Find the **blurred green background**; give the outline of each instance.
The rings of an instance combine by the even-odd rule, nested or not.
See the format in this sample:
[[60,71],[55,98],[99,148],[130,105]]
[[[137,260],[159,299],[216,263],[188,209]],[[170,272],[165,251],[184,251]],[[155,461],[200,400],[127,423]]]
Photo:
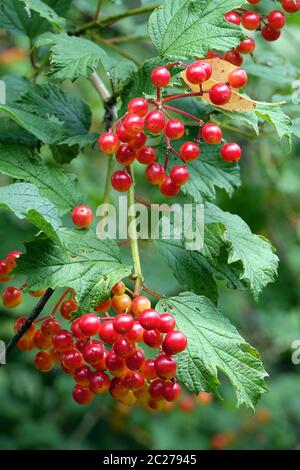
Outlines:
[[[259,403],[255,415],[244,409],[236,409],[232,389],[222,376],[224,401],[205,395],[196,398],[185,394],[183,401],[168,413],[149,413],[138,408],[130,409],[115,403],[107,397],[98,397],[89,407],[80,407],[73,402],[71,396],[72,380],[58,369],[46,374],[39,373],[33,366],[33,354],[14,351],[9,360],[9,364],[0,368],[0,449],[204,449],[219,448],[242,449],[294,449],[300,447],[300,365],[292,365],[292,342],[300,338],[300,139],[299,104],[294,104],[292,98],[292,83],[299,78],[300,14],[292,16],[279,41],[269,44],[258,39],[255,57],[262,67],[255,67],[250,57],[244,64],[252,72],[247,90],[251,97],[262,101],[285,100],[284,110],[294,119],[295,135],[290,154],[285,143],[279,143],[267,127],[265,138],[252,138],[248,131],[240,128],[234,132],[225,130],[226,138],[233,136],[242,145],[244,156],[241,163],[243,185],[230,200],[220,191],[217,199],[222,208],[238,214],[246,221],[254,232],[265,235],[277,247],[280,262],[278,282],[266,288],[258,303],[247,293],[230,290],[220,283],[220,307],[247,340],[259,350],[269,375],[268,384],[270,390]],[[94,208],[101,202],[106,160],[90,148],[70,163],[70,167],[79,177],[81,186],[88,196],[90,205]],[[147,15],[120,21],[106,31],[108,37],[138,34],[141,39],[117,44],[120,48],[139,62],[155,54],[147,38],[146,23]],[[151,242],[141,242],[142,261],[147,284],[166,295],[181,290]],[[27,41],[23,37],[9,36],[0,31],[0,75],[11,74],[26,75],[30,69]],[[31,239],[34,234],[33,227],[0,210],[0,260],[11,250],[24,250],[23,242]],[[80,78],[74,84],[64,83],[67,88],[84,99],[94,111],[93,131],[101,132],[103,109],[98,97],[88,81]],[[35,301],[27,298],[25,302],[14,312],[0,308],[0,336],[5,342],[12,336],[13,318],[30,313]],[[82,16],[89,18],[89,14],[95,10],[96,1],[74,0],[74,18]],[[104,1],[103,12],[109,14],[139,5],[139,1],[121,2]],[[158,201],[158,196],[139,178],[138,184],[145,184],[141,191],[146,198]],[[7,184],[10,180],[0,174],[0,184]],[[52,163],[48,150],[43,148],[45,159]],[[153,270],[153,255],[158,259]],[[10,57],[6,50],[16,51]],[[137,167],[137,171],[142,177],[142,169]],[[49,306],[54,305],[56,293]],[[129,256],[124,248],[124,257]]]

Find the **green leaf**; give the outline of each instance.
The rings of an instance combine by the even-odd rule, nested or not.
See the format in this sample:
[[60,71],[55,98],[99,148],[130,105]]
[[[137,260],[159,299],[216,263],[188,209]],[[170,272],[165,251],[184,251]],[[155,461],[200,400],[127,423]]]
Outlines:
[[253,234],[247,224],[238,216],[227,212],[223,212],[220,208],[208,202],[205,205],[205,224],[217,223],[223,226],[223,243],[227,245],[228,257],[228,264],[230,265],[237,262],[241,262],[241,270],[240,279],[248,284],[256,299],[264,287],[269,283],[274,281],[276,276],[278,264],[278,259],[270,242],[263,237]]
[[25,4],[25,8],[31,18],[31,11],[38,13],[40,17],[46,19],[55,29],[60,30],[65,26],[65,19],[58,16],[54,10],[44,2],[40,0],[20,0]]
[[275,127],[277,134],[281,140],[285,136],[288,140],[291,147],[292,127],[292,122],[289,116],[286,115],[280,106],[264,105],[259,103],[256,107],[255,113],[271,125]]
[[26,245],[26,254],[22,256],[16,272],[27,276],[28,289],[33,290],[49,287],[55,288],[60,287],[69,287],[75,290],[80,304],[86,311],[94,307],[103,297],[106,292],[116,281],[128,275],[131,269],[121,263],[119,249],[114,242],[107,240],[103,241],[98,239],[95,232],[65,229],[59,229],[58,235],[65,249],[54,244],[51,240],[39,237]]
[[35,147],[38,142],[36,138],[30,133],[17,124],[16,122],[6,118],[2,117],[0,120],[0,142],[6,144],[21,144]]
[[290,64],[288,62],[285,58],[277,56],[273,50],[272,53],[268,53],[260,54],[256,62],[252,62],[252,61],[247,64],[247,72],[248,74],[262,79],[269,82],[274,83],[282,88],[283,87],[291,85],[293,81],[297,79],[298,73],[297,68]]
[[24,77],[21,77],[13,75],[6,75],[1,77],[1,80],[5,83],[6,87],[6,99],[5,104],[11,104],[25,94],[32,85],[30,81]]
[[191,391],[198,394],[200,390],[211,391],[219,395],[219,388],[220,384],[218,372],[224,373],[231,382],[237,397],[237,407],[244,403],[248,407],[253,409],[258,400],[267,389],[264,379],[267,375],[256,350],[247,343],[235,328],[207,298],[187,292],[173,298],[160,300],[156,307],[159,312],[169,311],[175,316],[177,328],[184,332],[188,339],[187,349],[177,356],[178,370],[178,378]]
[[38,188],[40,193],[57,207],[59,214],[63,215],[69,212],[76,206],[85,202],[84,196],[80,193],[77,181],[73,175],[60,168],[47,166],[39,157],[33,155],[30,149],[15,145],[4,145],[0,144],[0,171],[5,174],[13,178],[24,180],[34,184]]
[[175,0],[164,3],[164,5],[153,12],[149,20],[148,30],[153,43],[162,56],[169,55],[179,57],[189,57],[197,54],[204,55],[211,49],[216,49],[224,51],[234,48],[242,40],[243,36],[240,28],[225,21],[224,18],[225,13],[232,9],[239,7],[244,3],[240,0],[232,0],[228,6],[228,0],[212,0],[208,2],[205,0]]
[[19,219],[26,219],[43,231],[46,235],[57,243],[60,243],[56,231],[61,225],[61,220],[55,205],[42,196],[36,186],[28,183],[18,183],[0,188],[0,207],[11,210]]

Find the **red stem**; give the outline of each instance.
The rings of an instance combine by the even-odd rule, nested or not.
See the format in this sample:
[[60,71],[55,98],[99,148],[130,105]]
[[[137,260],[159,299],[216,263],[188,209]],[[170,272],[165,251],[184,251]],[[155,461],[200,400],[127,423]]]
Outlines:
[[178,99],[192,97],[202,96],[203,92],[204,91],[200,91],[198,92],[185,93],[174,95],[172,95],[162,100],[162,104]]
[[68,294],[68,293],[73,292],[73,289],[69,288],[61,295],[61,296],[55,305],[51,314],[52,317],[54,317],[61,303]]
[[111,126],[110,131],[114,130],[118,125],[119,123],[123,121],[123,119],[127,116],[128,112],[127,112],[122,116]]
[[200,119],[196,117],[191,114],[176,108],[167,105],[166,104],[165,109],[169,109],[168,110],[184,116],[193,120],[200,123],[202,125],[204,125],[204,122]]

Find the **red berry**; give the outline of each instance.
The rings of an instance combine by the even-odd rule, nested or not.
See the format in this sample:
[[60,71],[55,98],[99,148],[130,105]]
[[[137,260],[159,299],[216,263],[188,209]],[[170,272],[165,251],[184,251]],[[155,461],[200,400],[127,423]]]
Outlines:
[[243,58],[241,54],[236,50],[230,50],[232,51],[228,51],[224,56],[224,60],[225,60],[236,66],[238,66],[242,65],[244,59]]
[[209,80],[211,78],[213,71],[212,67],[208,62],[204,61],[199,61],[199,65],[201,65],[201,67],[205,69],[206,73],[206,80]]
[[143,387],[145,382],[144,377],[140,372],[136,371],[131,371],[125,376],[124,381],[124,383],[129,389],[134,391],[139,389]]
[[137,152],[136,157],[139,162],[143,164],[147,164],[147,165],[156,161],[156,153],[153,147],[147,146],[142,146]]
[[110,388],[109,391],[113,398],[118,399],[126,397],[129,391],[129,389],[122,379],[116,377],[111,380]]
[[124,295],[114,296],[112,299],[112,308],[118,313],[127,313],[130,311],[132,302],[130,297],[126,294],[122,294]]
[[39,349],[45,350],[50,348],[52,344],[52,340],[51,337],[48,336],[48,337],[44,335],[41,329],[40,329],[35,332],[33,339],[35,347],[36,347]]
[[[28,319],[27,317],[20,317],[14,321],[14,333],[16,334],[23,325]],[[29,328],[26,332],[24,336],[26,335],[28,337],[32,337],[36,330],[35,325],[36,324],[32,323]]]
[[129,356],[133,353],[134,349],[134,345],[127,338],[123,337],[120,337],[115,341],[114,346],[114,350],[117,355],[122,358],[125,358]]
[[146,115],[145,121],[145,125],[147,130],[153,134],[158,134],[164,130],[165,126],[165,120],[164,116],[161,111],[158,111],[154,110],[150,112]]
[[9,272],[8,269],[7,260],[5,259],[1,260],[0,261],[0,278],[4,276]]
[[22,254],[22,252],[18,251],[12,251],[7,255],[6,260],[7,264],[8,272],[10,272],[17,266],[16,261]]
[[260,3],[261,0],[247,0],[248,2],[248,3],[252,4],[256,4]]
[[76,369],[80,368],[83,364],[83,356],[80,351],[74,348],[69,350],[62,353],[62,355],[61,360],[64,366],[68,369]]
[[270,28],[275,29],[279,29],[283,28],[286,22],[286,18],[284,14],[279,10],[274,10],[270,12],[268,16],[268,24]]
[[125,131],[128,135],[134,136],[138,134],[143,130],[144,126],[144,122],[142,118],[142,117],[137,114],[130,114],[124,119],[123,124]]
[[113,295],[122,295],[124,294],[126,290],[126,286],[124,282],[121,280],[120,280],[113,286],[111,291]]
[[229,86],[227,84],[223,83],[218,83],[211,87],[209,91],[209,97],[212,103],[216,105],[220,106],[224,105],[230,101],[231,95],[231,90]]
[[135,150],[135,151],[144,146],[147,140],[147,138],[146,134],[142,131],[133,137],[133,138],[128,144],[129,148]]
[[71,314],[75,312],[76,312],[78,306],[76,300],[71,298],[71,299],[65,301],[61,304],[60,308],[61,316],[67,320],[70,320],[72,316]]
[[123,170],[117,170],[112,174],[111,181],[113,187],[116,191],[121,192],[126,192],[131,187],[132,183],[132,179],[131,175],[127,172]]
[[183,160],[187,162],[188,161],[192,161],[197,159],[200,155],[200,149],[198,145],[196,143],[192,142],[184,142],[180,148],[180,154]]
[[159,331],[155,330],[145,330],[143,334],[143,340],[146,345],[152,348],[158,348],[162,343],[163,339],[162,335]]
[[153,309],[149,309],[145,310],[139,315],[138,320],[140,324],[144,329],[149,330],[154,330],[158,328],[160,323],[160,315]]
[[143,334],[144,330],[140,324],[136,321],[135,321],[131,331],[126,336],[129,341],[136,343],[142,341],[143,337]]
[[237,47],[237,51],[242,54],[248,54],[253,52],[255,48],[255,42],[252,38],[248,37],[240,43]]
[[247,74],[245,70],[241,68],[238,68],[231,71],[228,76],[228,81],[231,87],[238,89],[243,87],[247,84],[248,80],[248,78]]
[[92,343],[88,343],[85,347],[83,351],[83,356],[86,362],[92,365],[94,365],[98,363],[102,359],[104,351],[104,347],[103,344],[98,341],[93,341]]
[[162,182],[160,184],[160,192],[166,196],[174,196],[178,194],[180,190],[180,186],[174,183],[170,176],[166,176]]
[[49,352],[45,351],[41,351],[36,354],[34,361],[36,368],[42,372],[46,372],[50,371],[53,367],[54,363]]
[[251,11],[248,11],[244,13],[241,18],[242,20],[242,24],[246,29],[251,30],[255,30],[259,28],[260,24],[260,15],[256,13]]
[[225,17],[224,17],[226,21],[227,21],[236,25],[240,25],[241,23],[241,18],[239,14],[233,11],[229,11],[231,12],[226,13]]
[[187,345],[187,339],[185,335],[180,331],[172,330],[174,331],[169,332],[165,337],[162,345],[163,349],[166,354],[173,355],[181,352],[185,350]]
[[222,139],[222,131],[218,125],[210,123],[206,123],[202,128],[201,131],[203,140],[208,143],[211,144],[215,144],[219,143]]
[[80,318],[77,319],[72,322],[71,329],[71,331],[75,338],[80,339],[86,339],[87,337],[88,336],[84,334],[80,328]]
[[100,333],[100,338],[103,342],[108,344],[112,344],[116,341],[119,336],[115,330],[113,326],[113,322],[111,321],[106,321],[104,322],[103,322]]
[[58,321],[54,318],[47,318],[49,319],[44,320],[41,326],[41,330],[45,336],[53,337],[53,336],[61,327],[60,322]]
[[172,181],[175,185],[179,185],[179,186],[183,185],[188,181],[189,177],[189,172],[185,165],[181,166],[174,166],[170,172],[170,177]]
[[157,378],[157,375],[155,367],[155,360],[153,359],[149,359],[147,360],[146,360],[143,366],[143,368],[142,370],[144,375],[146,379],[151,380]]
[[130,148],[128,143],[123,143],[119,148],[116,154],[116,159],[121,165],[126,166],[130,165],[135,159],[135,152],[134,150]]
[[132,330],[134,323],[133,317],[131,315],[125,314],[119,314],[114,318],[113,322],[113,326],[116,332],[120,334],[126,335],[127,334]]
[[126,358],[126,366],[131,370],[136,370],[140,369],[143,365],[145,361],[145,357],[144,353],[142,349],[136,349],[135,351]]
[[163,167],[158,163],[152,163],[147,166],[147,167],[145,171],[145,176],[148,182],[155,185],[159,184],[164,180],[165,176],[165,171]]
[[5,288],[2,293],[2,300],[4,305],[8,308],[14,308],[18,306],[22,303],[23,297],[23,295],[22,290],[12,286],[8,286],[10,287]]
[[166,400],[170,402],[173,402],[178,400],[181,394],[181,388],[179,384],[177,383],[169,382],[169,381],[164,383],[163,391],[163,395]]
[[158,328],[160,332],[165,333],[167,333],[175,328],[176,323],[174,317],[168,313],[165,313],[160,315],[160,323]]
[[296,13],[299,9],[300,11],[300,0],[282,0],[282,5],[283,9],[289,13]]
[[279,29],[273,29],[268,26],[264,26],[261,31],[262,35],[263,36],[265,40],[270,41],[270,42],[275,41],[279,38],[281,34],[281,30]]
[[53,335],[52,342],[54,349],[59,352],[62,352],[72,348],[73,346],[73,339],[71,334],[67,330],[61,329],[60,329]]
[[155,361],[155,366],[156,372],[158,376],[159,377],[163,379],[171,379],[176,376],[177,365],[175,359],[170,356],[164,354],[159,356],[158,356]]
[[110,379],[108,375],[104,372],[102,371],[96,371],[91,374],[90,381],[90,389],[93,393],[97,394],[101,394],[109,390],[110,386]]
[[[116,134],[118,137],[120,141],[128,143],[131,139],[132,141],[132,136],[127,133],[125,129],[123,124],[120,124],[116,129]],[[118,150],[117,148],[116,151]],[[114,153],[116,153],[115,151]]]
[[170,138],[172,140],[177,140],[181,138],[184,134],[185,130],[185,126],[184,125],[180,120],[176,119],[170,119],[167,123],[165,128],[165,132],[166,136]]
[[72,212],[72,219],[74,224],[79,228],[88,228],[92,222],[93,218],[93,213],[91,209],[87,206],[81,205],[75,207]]
[[100,302],[100,304],[94,309],[99,313],[107,313],[111,306],[111,300],[110,298]]
[[36,298],[41,297],[45,294],[46,290],[47,289],[42,289],[34,291],[29,291],[29,293],[32,297]]
[[213,51],[208,51],[208,53],[206,55],[206,59],[221,58],[220,54],[218,54]]
[[162,400],[163,398],[164,383],[163,381],[159,379],[156,379],[150,383],[149,392],[151,396],[154,400]]
[[140,295],[133,298],[131,308],[133,314],[138,315],[145,310],[150,309],[151,307],[151,302],[147,297]]
[[104,154],[109,155],[115,154],[120,145],[120,141],[117,135],[113,134],[112,132],[108,132],[108,133],[101,134],[98,140],[98,144],[100,149]]
[[189,82],[193,84],[199,84],[205,82],[207,79],[207,72],[203,66],[201,65],[201,61],[197,61],[192,64],[186,69],[186,77]]
[[131,100],[128,105],[128,111],[129,113],[138,115],[142,117],[146,115],[148,111],[148,106],[149,108],[148,102],[143,98],[138,98],[140,97],[136,98],[131,99]]
[[87,336],[94,336],[98,333],[99,333],[101,327],[101,323],[99,317],[96,315],[92,313],[87,313],[89,314],[85,314],[80,318],[79,325],[79,326],[83,334]]
[[72,393],[74,401],[81,405],[88,404],[93,400],[94,396],[94,394],[88,389],[78,384],[76,384],[73,389]]
[[240,147],[238,144],[234,143],[227,143],[222,147],[221,152],[222,159],[229,162],[235,162],[239,160],[240,160],[242,152]]
[[84,387],[85,387],[89,386],[91,375],[92,374],[91,369],[87,366],[83,365],[75,371],[74,375],[74,379],[76,382]]
[[108,370],[112,373],[115,373],[123,370],[125,366],[125,362],[124,359],[117,355],[114,350],[109,350],[111,351],[107,354],[106,361],[106,366]]
[[158,66],[152,71],[151,76],[151,80],[156,87],[163,87],[167,86],[170,82],[171,78],[171,75],[169,71],[166,67],[162,66]]

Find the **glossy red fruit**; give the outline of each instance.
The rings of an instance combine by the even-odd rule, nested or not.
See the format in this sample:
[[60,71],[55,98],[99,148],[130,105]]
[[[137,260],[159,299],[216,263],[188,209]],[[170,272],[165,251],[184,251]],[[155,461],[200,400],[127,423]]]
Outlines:
[[284,14],[284,13],[279,10],[272,10],[268,15],[268,26],[273,29],[279,29],[283,28],[286,22],[286,18]]
[[114,346],[114,350],[117,355],[122,358],[126,358],[131,355],[134,351],[134,347],[133,343],[128,340],[128,339],[124,337],[120,337],[115,341]]
[[2,300],[4,305],[8,308],[14,308],[18,306],[22,303],[23,297],[23,295],[22,290],[13,286],[8,286],[10,287],[5,288],[2,293]]
[[146,360],[143,366],[142,371],[146,379],[151,380],[157,378],[157,375],[155,367],[155,360],[153,359],[149,359],[147,360]]
[[124,282],[121,280],[120,280],[113,286],[111,291],[113,295],[122,295],[124,294],[126,290],[126,286]]
[[243,58],[241,54],[236,50],[229,50],[224,56],[224,60],[225,60],[238,67],[242,65],[244,59]]
[[139,162],[143,164],[147,164],[147,165],[156,161],[156,153],[153,147],[148,146],[144,146],[140,148],[139,148],[136,154],[136,158]]
[[131,187],[132,183],[132,178],[130,174],[126,171],[122,170],[117,170],[112,174],[111,181],[113,187],[116,191],[121,192],[126,192]]
[[148,309],[146,310],[145,310],[139,315],[138,320],[141,326],[146,330],[154,330],[158,328],[160,323],[160,316],[155,309]]
[[60,307],[61,316],[67,320],[70,320],[72,316],[72,313],[76,312],[78,305],[76,301],[77,300],[71,298],[71,299],[63,301]]
[[6,260],[7,264],[8,272],[10,272],[15,268],[17,264],[16,261],[22,254],[22,252],[18,251],[12,251],[7,255]]
[[175,184],[171,178],[170,176],[166,176],[162,182],[161,182],[159,187],[162,194],[166,196],[174,196],[178,194],[180,190],[180,185]]
[[238,89],[243,87],[247,84],[248,80],[248,78],[247,74],[245,70],[241,68],[238,68],[231,71],[228,76],[228,81],[231,87],[234,88]]
[[101,323],[99,317],[96,315],[92,313],[82,315],[79,322],[79,326],[83,334],[87,336],[94,336],[98,333],[99,333],[101,327]]
[[136,295],[132,301],[131,310],[135,315],[138,315],[145,310],[150,309],[151,307],[151,303],[150,299],[145,296],[141,295],[138,295],[137,297]]
[[242,24],[246,29],[251,30],[255,30],[259,28],[260,24],[260,15],[256,13],[251,11],[248,11],[244,13],[241,18],[242,22]]
[[128,314],[119,314],[114,318],[113,322],[113,326],[116,332],[120,334],[125,335],[129,333],[132,329],[134,324],[134,320],[132,316]]
[[216,105],[220,106],[224,105],[230,101],[231,95],[231,90],[229,86],[227,84],[223,83],[218,83],[214,85],[213,85],[209,91],[209,97],[212,103]]
[[131,148],[130,148],[128,143],[123,143],[119,148],[116,154],[116,159],[121,165],[126,166],[130,165],[135,159],[135,151]]
[[164,339],[162,346],[164,352],[169,355],[173,355],[181,352],[185,350],[187,345],[187,340],[186,336],[180,331],[174,330],[168,333],[167,333]]
[[101,134],[98,140],[98,144],[100,149],[104,154],[109,155],[115,154],[120,145],[120,141],[117,135],[112,133],[113,132],[107,132],[109,133],[105,133]]
[[260,3],[261,0],[247,0],[248,2],[248,3],[252,4],[256,4]]
[[126,385],[123,380],[117,377],[116,377],[111,380],[110,388],[109,391],[112,397],[116,399],[124,398],[128,393],[129,392],[129,388]]
[[129,341],[136,343],[140,342],[143,338],[143,334],[144,330],[137,320],[135,321],[131,331],[126,336]]
[[108,311],[111,307],[111,300],[110,298],[101,302],[95,309],[98,313],[104,313],[108,312]]
[[255,42],[252,38],[248,37],[240,43],[237,47],[237,51],[242,54],[247,54],[252,53],[255,49]]
[[211,78],[213,71],[212,67],[208,62],[204,61],[199,61],[199,65],[201,65],[201,67],[205,69],[206,73],[206,80],[209,80]]
[[145,132],[142,131],[135,136],[133,138],[128,144],[129,148],[134,150],[135,151],[136,151],[145,145],[146,141],[147,141],[147,137],[145,133]]
[[85,339],[88,337],[82,331],[80,327],[80,318],[76,318],[72,323],[71,327],[71,331],[75,338],[80,339]]
[[113,344],[119,336],[117,332],[115,330],[113,326],[113,322],[111,320],[103,322],[100,333],[100,338],[104,343],[109,344]]
[[130,371],[124,378],[123,382],[124,382],[129,389],[135,391],[142,388],[144,385],[145,381],[144,377],[140,372],[136,371]]
[[143,334],[143,340],[145,344],[152,348],[157,348],[162,344],[163,338],[162,334],[157,330],[145,330]]
[[72,393],[74,401],[79,404],[81,405],[90,404],[94,397],[94,394],[88,389],[84,387],[79,384],[76,384],[73,389]]
[[147,130],[153,134],[158,134],[162,132],[164,130],[165,126],[165,120],[164,116],[161,111],[158,111],[154,110],[150,112],[146,115],[145,122],[145,126]]
[[97,364],[102,359],[104,352],[104,347],[102,343],[93,341],[93,342],[86,345],[83,351],[83,356],[86,362],[92,365]]
[[204,125],[203,126],[201,130],[202,137],[204,141],[210,144],[215,144],[219,143],[222,139],[222,132],[221,128],[217,125],[212,123],[208,123]]
[[165,176],[165,171],[163,167],[158,163],[152,163],[147,166],[147,167],[145,171],[145,176],[148,182],[155,185],[159,184],[164,180]]
[[235,162],[240,160],[242,153],[241,149],[239,145],[235,143],[227,143],[222,147],[221,152],[222,159],[229,162]]
[[45,320],[44,320],[41,325],[41,329],[42,333],[46,336],[53,337],[53,336],[61,327],[61,325],[59,321],[58,321],[54,318],[49,318]]
[[75,369],[75,370],[79,368],[83,365],[83,356],[81,352],[74,348],[73,348],[62,353],[61,360],[64,366],[69,369]]
[[138,115],[142,117],[146,115],[148,111],[149,106],[147,101],[143,98],[140,98],[139,97],[131,99],[128,105],[128,111],[129,113]]
[[54,364],[49,352],[45,351],[41,351],[36,354],[36,355],[34,359],[34,363],[37,369],[41,371],[42,372],[47,372],[51,370],[53,368]]
[[[116,134],[120,141],[127,143],[132,140],[132,136],[127,133],[125,129],[123,124],[120,124],[116,129]],[[117,151],[119,147],[118,145],[118,148],[115,150]],[[114,153],[116,153],[115,151]]]
[[106,366],[109,371],[113,373],[123,370],[125,366],[125,362],[124,359],[117,355],[114,350],[110,350],[106,358]]
[[92,222],[93,218],[93,212],[88,206],[82,205],[75,207],[72,212],[72,219],[74,224],[79,228],[80,228],[84,229],[89,227]]
[[140,370],[143,365],[145,361],[145,357],[144,352],[142,349],[137,349],[131,353],[126,359],[126,366],[131,370]]
[[140,115],[136,114],[128,114],[130,115],[126,116],[122,124],[123,124],[125,131],[128,135],[134,136],[138,134],[143,131],[144,127],[144,121]]
[[237,13],[233,11],[229,11],[231,12],[226,13],[225,17],[224,15],[225,20],[231,23],[236,25],[240,25],[241,23],[241,16]]
[[2,259],[1,261],[0,259],[0,278],[4,276],[9,272],[8,270],[7,261],[6,259]]
[[262,35],[264,38],[266,40],[270,42],[275,41],[281,36],[281,30],[279,29],[273,29],[267,26],[264,26],[261,31]]
[[163,398],[164,382],[160,379],[156,379],[152,381],[149,388],[149,392],[151,396],[154,400],[162,400]]
[[41,330],[42,329],[38,329],[35,333],[33,339],[35,347],[36,347],[39,349],[45,350],[50,348],[52,344],[52,340],[51,337],[49,337],[45,336]]
[[76,382],[84,387],[88,387],[89,385],[92,372],[90,368],[88,366],[84,365],[83,365],[75,371],[74,375],[74,379]]
[[172,379],[176,374],[177,367],[176,360],[170,356],[165,354],[162,354],[155,359],[155,366],[156,372],[158,376],[159,377],[163,379]]
[[220,54],[216,53],[215,52],[210,50],[206,55],[206,59],[221,58]]
[[180,398],[181,392],[181,386],[177,383],[173,383],[172,381],[168,381],[164,383],[163,392],[163,396],[166,400],[170,402],[174,402],[178,400]]
[[185,184],[189,179],[189,172],[186,166],[184,165],[180,166],[174,166],[170,172],[170,177],[174,184],[180,186]]
[[96,371],[91,374],[90,381],[90,389],[93,393],[97,394],[101,394],[109,390],[111,381],[109,377],[105,372],[101,371]]
[[296,13],[299,9],[300,11],[300,0],[282,0],[282,5],[283,9],[289,13]]
[[158,326],[159,331],[163,333],[167,333],[170,331],[174,330],[176,323],[174,318],[171,314],[167,313],[164,313],[160,315],[160,319],[159,328]]
[[[24,317],[20,317],[14,321],[14,333],[16,334],[23,325],[28,319],[29,318],[22,316]],[[29,328],[26,332],[24,336],[31,337],[32,337],[36,330],[35,324],[33,323],[32,323]]]
[[184,134],[185,130],[185,127],[181,120],[175,119],[170,119],[167,123],[165,129],[165,133],[168,138],[172,140],[177,140],[181,138]]
[[207,79],[207,73],[205,69],[201,64],[201,61],[197,61],[187,67],[186,72],[186,77],[189,82],[193,84],[199,84],[205,82]]
[[188,142],[190,141],[183,143],[180,148],[180,152],[179,152],[183,160],[187,162],[190,161],[196,160],[200,155],[200,149],[198,145],[194,142]]
[[169,85],[171,79],[171,75],[169,71],[166,67],[162,66],[158,66],[152,71],[151,76],[151,80],[156,87],[164,87],[168,85]]
[[130,311],[132,303],[131,299],[127,294],[123,294],[118,296],[116,294],[112,299],[112,308],[118,313],[127,313]]
[[69,331],[68,331],[64,329],[60,329],[53,335],[52,342],[54,349],[59,352],[62,352],[72,348],[73,346],[73,340],[72,336]]

